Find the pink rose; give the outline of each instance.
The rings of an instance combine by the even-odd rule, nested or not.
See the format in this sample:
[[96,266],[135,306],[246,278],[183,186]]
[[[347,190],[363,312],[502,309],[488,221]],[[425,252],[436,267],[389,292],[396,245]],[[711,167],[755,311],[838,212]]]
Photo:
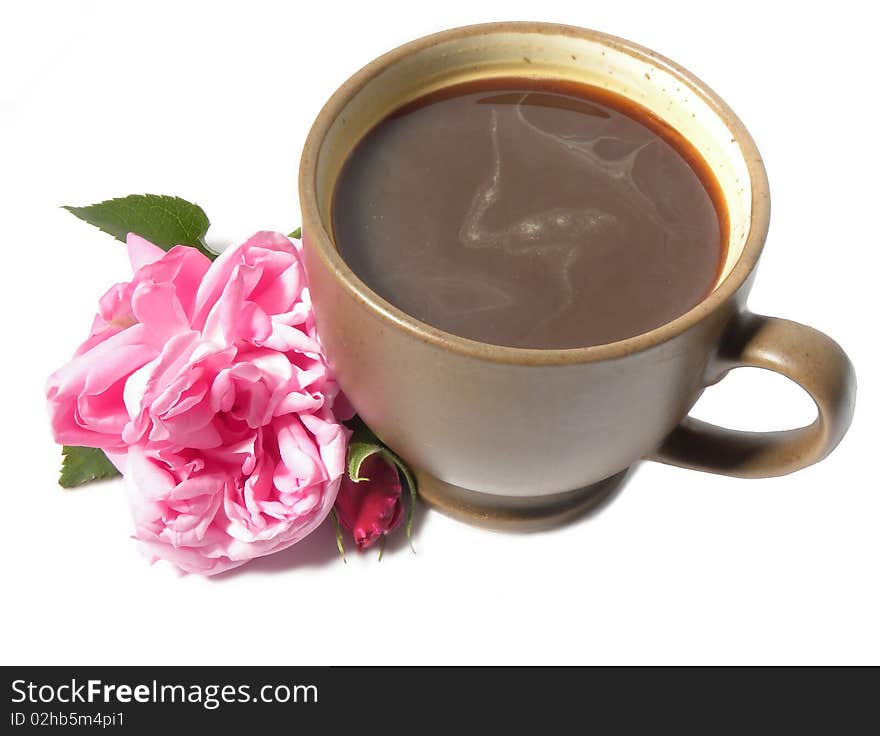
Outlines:
[[401,484],[397,468],[388,462],[377,453],[364,460],[359,473],[366,479],[356,483],[345,474],[336,501],[335,508],[341,526],[351,532],[358,548],[365,549],[394,528],[402,517]]
[[136,271],[132,282],[115,287],[105,296],[91,336],[72,361],[51,378],[48,395],[58,442],[102,447],[125,456],[123,468],[135,522],[135,534],[153,559],[167,559],[185,571],[214,574],[294,544],[318,526],[333,507],[344,466],[347,432],[334,415],[333,404],[338,392],[318,343],[298,245],[278,233],[261,232],[211,262],[193,249],[179,246],[166,253],[133,235],[127,241]]
[[131,282],[113,285],[101,298],[90,336],[77,350],[74,359],[50,376],[47,392],[52,427],[56,441],[61,444],[96,447],[116,453],[125,451],[122,432],[129,419],[123,399],[123,388],[129,376],[159,355],[168,339],[176,332],[177,322],[182,323],[193,318],[196,291],[211,262],[195,249],[179,246],[166,253],[136,235],[128,237],[129,256],[135,273]]

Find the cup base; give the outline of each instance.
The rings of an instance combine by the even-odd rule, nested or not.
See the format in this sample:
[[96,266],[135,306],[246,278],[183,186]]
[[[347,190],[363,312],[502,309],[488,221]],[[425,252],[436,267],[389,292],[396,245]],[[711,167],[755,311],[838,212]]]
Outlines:
[[415,471],[419,495],[428,505],[453,518],[478,527],[502,531],[526,532],[539,531],[559,526],[572,521],[598,508],[618,491],[629,471],[629,467],[615,475],[593,484],[576,490],[557,494],[534,496],[504,496],[477,492],[446,483],[421,471]]

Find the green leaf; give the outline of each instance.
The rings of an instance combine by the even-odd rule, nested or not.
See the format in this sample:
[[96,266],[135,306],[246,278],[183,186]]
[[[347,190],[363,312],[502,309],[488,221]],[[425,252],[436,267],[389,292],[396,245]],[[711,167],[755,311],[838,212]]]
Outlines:
[[289,233],[288,237],[290,238],[299,240],[302,236],[302,231],[301,227],[298,227],[298,228],[290,233]]
[[412,543],[412,528],[417,496],[417,485],[415,479],[407,465],[380,440],[359,417],[355,417],[352,421],[348,423],[353,432],[349,442],[347,462],[349,478],[355,483],[370,480],[360,475],[362,465],[366,459],[375,454],[381,455],[385,461],[396,467],[405,491],[408,491],[409,503],[405,527],[408,540]]
[[73,488],[97,480],[118,476],[119,472],[100,449],[74,446],[64,446],[62,450],[63,459],[59,483],[63,488]]
[[207,249],[204,238],[210,224],[209,220],[202,208],[181,198],[167,195],[144,194],[112,199],[83,207],[67,206],[63,208],[79,218],[124,242],[128,233],[133,232],[165,250],[179,244],[195,247],[212,259],[217,256]]

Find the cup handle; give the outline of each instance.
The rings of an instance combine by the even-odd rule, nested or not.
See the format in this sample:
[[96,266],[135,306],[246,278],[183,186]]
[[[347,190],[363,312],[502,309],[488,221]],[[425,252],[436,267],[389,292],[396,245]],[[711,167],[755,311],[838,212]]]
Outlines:
[[766,432],[753,432],[733,430],[688,417],[668,436],[652,459],[671,465],[742,478],[760,478],[784,475],[811,465],[823,459],[837,446],[851,424],[856,394],[856,380],[853,365],[841,347],[826,335],[812,328],[792,321],[745,312],[739,316],[722,341],[718,368],[722,377],[730,369],[740,367],[758,367],[780,373],[796,383],[808,392],[818,408],[818,417],[812,424],[796,429]]

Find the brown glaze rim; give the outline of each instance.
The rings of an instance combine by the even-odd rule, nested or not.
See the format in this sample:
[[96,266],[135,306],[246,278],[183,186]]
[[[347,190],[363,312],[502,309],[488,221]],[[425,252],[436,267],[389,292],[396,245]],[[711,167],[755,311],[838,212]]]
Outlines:
[[[570,365],[618,358],[657,346],[681,334],[721,307],[740,287],[752,271],[762,251],[769,225],[770,203],[767,175],[756,144],[736,114],[711,88],[684,68],[656,52],[621,38],[579,27],[535,22],[501,22],[472,25],[447,30],[418,39],[391,50],[363,67],[338,88],[319,113],[305,142],[299,170],[299,189],[305,232],[324,263],[352,296],[376,314],[414,337],[444,350],[481,360],[518,365]],[[382,298],[359,279],[340,256],[329,233],[320,221],[316,187],[318,153],[329,128],[354,94],[384,70],[412,53],[458,38],[496,33],[524,33],[567,36],[589,40],[648,62],[678,78],[714,110],[730,129],[744,157],[751,185],[751,213],[748,234],[741,253],[730,273],[706,298],[681,316],[650,331],[615,342],[579,348],[559,349],[518,348],[479,342],[443,331],[414,318]]]

